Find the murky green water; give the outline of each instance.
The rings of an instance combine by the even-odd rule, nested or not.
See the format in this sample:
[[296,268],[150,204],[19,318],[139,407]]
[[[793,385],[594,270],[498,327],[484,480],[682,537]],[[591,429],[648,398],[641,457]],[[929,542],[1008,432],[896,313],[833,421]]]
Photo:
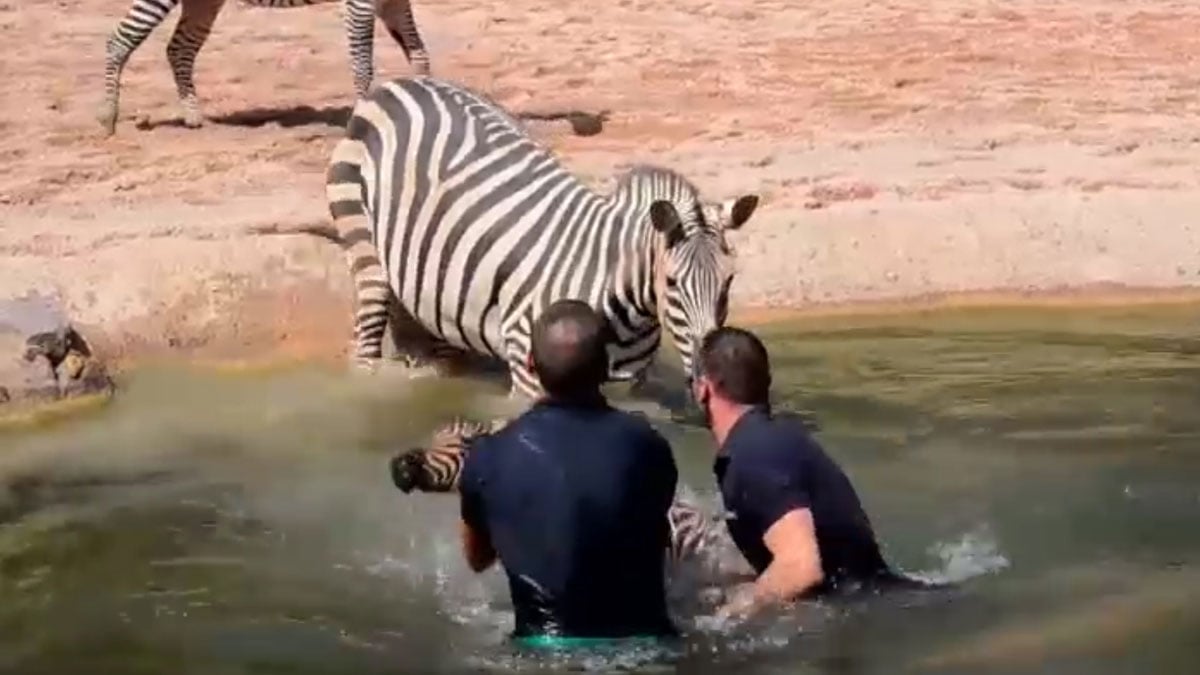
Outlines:
[[[907,570],[964,581],[959,592],[939,598],[878,598],[852,605],[809,605],[738,628],[719,627],[689,581],[674,585],[672,606],[686,638],[677,653],[594,656],[563,663],[513,654],[503,642],[512,622],[501,572],[472,576],[457,555],[455,499],[442,495],[401,495],[389,482],[385,460],[453,413],[477,409],[502,389],[469,381],[368,382],[313,370],[247,378],[162,371],[138,373],[115,403],[97,414],[36,433],[0,437],[0,673],[362,673],[637,667],[668,672],[835,673],[949,672],[1194,673],[1200,663],[1200,307],[1128,311],[962,312],[781,327],[766,331],[778,372],[780,406],[813,415],[821,439],[856,481],[891,558]],[[710,447],[702,431],[666,422],[660,426],[674,443],[684,482],[711,498]]]

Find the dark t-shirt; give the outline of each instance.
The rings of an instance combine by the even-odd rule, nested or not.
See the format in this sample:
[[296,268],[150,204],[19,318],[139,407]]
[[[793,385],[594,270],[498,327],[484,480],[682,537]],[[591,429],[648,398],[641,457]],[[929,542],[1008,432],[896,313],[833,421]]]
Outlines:
[[809,434],[800,419],[773,416],[763,408],[755,408],[743,415],[733,427],[718,455],[714,468],[729,518],[727,525],[732,538],[747,560],[760,575],[767,568],[773,557],[763,542],[764,533],[781,517],[793,509],[808,508],[812,512],[825,580],[819,590],[830,590],[846,580],[867,581],[894,578],[880,552],[869,520],[849,479]]
[[664,556],[669,535],[667,513],[676,489],[677,469],[668,443],[643,420],[608,406],[601,398],[587,405],[540,402],[495,435],[479,438],[471,447],[460,481],[462,519],[474,529],[487,534],[507,574],[515,615],[515,637],[549,634],[589,637],[617,637],[674,634],[665,603]]

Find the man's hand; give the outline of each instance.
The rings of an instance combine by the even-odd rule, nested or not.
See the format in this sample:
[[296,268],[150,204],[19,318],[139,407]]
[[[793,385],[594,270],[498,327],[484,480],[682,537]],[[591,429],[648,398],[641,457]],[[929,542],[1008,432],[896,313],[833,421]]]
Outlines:
[[469,566],[475,573],[481,573],[490,567],[496,560],[497,554],[486,536],[475,531],[464,520],[461,524],[463,554]]
[[752,586],[739,588],[733,593],[733,597],[718,613],[718,618],[745,619],[767,604],[791,601],[822,582],[823,578],[820,555],[812,515],[810,509],[794,509],[781,516],[765,533],[763,539],[765,545],[773,556],[772,562]]
[[727,599],[724,605],[717,611],[715,617],[719,622],[740,621],[748,617],[754,610],[757,603],[755,597],[755,584],[751,582],[737,585],[726,594]]

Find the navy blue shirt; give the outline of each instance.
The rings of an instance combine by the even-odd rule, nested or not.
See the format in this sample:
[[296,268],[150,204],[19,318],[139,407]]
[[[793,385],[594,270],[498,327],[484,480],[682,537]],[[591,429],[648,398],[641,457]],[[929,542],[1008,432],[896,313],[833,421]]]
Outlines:
[[488,536],[507,574],[514,609],[516,637],[547,634],[587,637],[617,637],[674,634],[665,603],[664,557],[669,536],[667,513],[676,489],[677,469],[668,443],[644,420],[609,406],[601,397],[587,404],[542,401],[494,435],[479,438],[471,446],[460,481],[462,518],[469,526]]
[[800,419],[773,416],[764,408],[753,408],[735,423],[717,457],[714,468],[729,518],[727,526],[732,538],[747,560],[760,575],[774,558],[763,542],[764,533],[781,517],[791,510],[807,508],[812,512],[825,581],[817,591],[829,590],[846,580],[866,581],[893,578],[880,552],[870,522],[848,477],[812,438]]

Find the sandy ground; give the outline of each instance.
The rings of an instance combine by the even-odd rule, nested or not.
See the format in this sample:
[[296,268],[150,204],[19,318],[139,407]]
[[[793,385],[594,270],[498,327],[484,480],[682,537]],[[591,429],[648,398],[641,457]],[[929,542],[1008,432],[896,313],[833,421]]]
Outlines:
[[[1010,0],[843,0],[819,3],[764,0],[576,3],[559,0],[417,0],[417,18],[431,51],[435,73],[480,88],[529,119],[580,112],[604,116],[600,134],[575,136],[566,120],[533,122],[536,131],[579,173],[604,188],[613,172],[634,160],[668,164],[688,174],[713,198],[754,190],[765,198],[753,221],[734,238],[742,270],[733,288],[735,313],[960,293],[1135,287],[1166,290],[1200,286],[1200,126],[1200,5],[1191,2]],[[164,52],[177,12],[136,52],[127,68],[118,134],[105,139],[92,116],[102,94],[104,39],[128,6],[125,0],[21,4],[0,0],[0,264],[0,296],[52,295],[115,356],[184,352],[220,356],[259,351],[311,355],[341,354],[349,335],[349,288],[339,251],[312,238],[247,236],[246,227],[322,218],[322,169],[353,98],[339,6],[274,11],[227,4],[197,65],[197,86],[210,123],[202,130],[183,129]],[[410,72],[398,47],[379,29],[376,68],[385,78]]]

